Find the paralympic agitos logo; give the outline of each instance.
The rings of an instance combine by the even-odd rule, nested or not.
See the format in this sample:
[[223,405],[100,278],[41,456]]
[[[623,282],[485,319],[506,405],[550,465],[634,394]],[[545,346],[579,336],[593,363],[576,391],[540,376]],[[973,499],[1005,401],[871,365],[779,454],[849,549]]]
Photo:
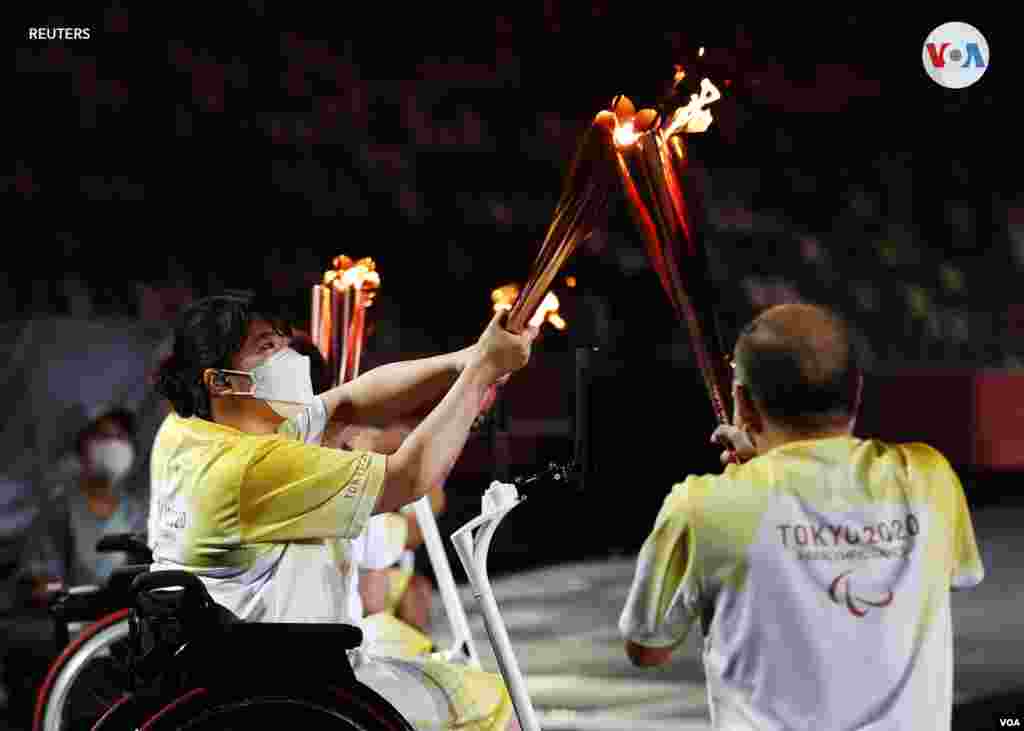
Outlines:
[[839,575],[832,581],[828,592],[831,600],[835,603],[841,605],[845,604],[846,607],[853,616],[862,617],[866,615],[871,608],[880,608],[885,607],[892,603],[894,595],[891,590],[880,596],[866,596],[856,593],[850,577],[851,571],[846,571]]

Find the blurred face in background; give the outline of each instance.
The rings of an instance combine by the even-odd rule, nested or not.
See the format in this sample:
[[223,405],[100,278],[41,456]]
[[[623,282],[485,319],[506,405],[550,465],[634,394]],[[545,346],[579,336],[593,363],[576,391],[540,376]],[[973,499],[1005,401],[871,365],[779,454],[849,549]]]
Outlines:
[[105,479],[115,483],[126,475],[134,464],[135,452],[132,435],[118,419],[107,416],[99,419],[82,442],[80,456],[85,472],[91,476]]

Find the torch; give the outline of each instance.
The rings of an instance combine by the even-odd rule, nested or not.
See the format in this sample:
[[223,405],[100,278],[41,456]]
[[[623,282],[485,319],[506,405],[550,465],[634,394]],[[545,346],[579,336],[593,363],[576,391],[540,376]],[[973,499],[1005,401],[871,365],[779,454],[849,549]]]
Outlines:
[[589,237],[606,210],[609,196],[614,185],[614,169],[615,163],[612,135],[615,128],[615,116],[608,112],[600,112],[580,139],[575,155],[563,184],[563,189],[544,240],[532,266],[530,276],[510,309],[507,327],[512,333],[520,333],[536,314],[559,270],[580,243]]
[[331,376],[333,387],[354,379],[359,373],[367,328],[367,310],[374,302],[381,280],[374,261],[368,257],[355,261],[343,255],[333,258],[332,268],[325,272],[322,284],[314,285],[312,292],[311,335],[324,358]]
[[[499,445],[498,434],[499,425],[503,425],[505,414],[500,392],[501,382],[491,385],[481,404],[480,413],[473,424],[474,431],[486,427],[494,468],[493,479],[503,480],[507,478],[505,467],[507,463],[506,455]],[[527,324],[532,327],[540,328],[546,323],[560,331],[565,330],[567,326],[565,319],[559,314],[560,302],[558,296],[552,291],[548,291]],[[520,301],[521,289],[519,283],[509,283],[496,288],[490,292],[493,312],[512,310],[515,304]]]
[[[645,109],[637,112],[628,97],[620,96],[613,101],[615,124],[613,139],[615,163],[631,215],[643,238],[648,257],[679,319],[686,323],[699,367],[718,423],[729,424],[731,411],[730,398],[731,370],[727,360],[715,311],[716,295],[709,271],[694,170],[686,139],[687,135],[705,131],[713,119],[705,106],[721,98],[718,89],[706,78],[701,80],[699,93],[692,94],[686,104],[674,110]],[[684,74],[677,73],[677,88]]]
[[361,358],[366,336],[367,309],[373,304],[380,285],[380,277],[373,259],[368,257],[359,260],[341,276],[347,297],[345,311],[351,313],[351,321],[348,327],[345,351],[339,383],[347,382],[359,375],[361,363]]

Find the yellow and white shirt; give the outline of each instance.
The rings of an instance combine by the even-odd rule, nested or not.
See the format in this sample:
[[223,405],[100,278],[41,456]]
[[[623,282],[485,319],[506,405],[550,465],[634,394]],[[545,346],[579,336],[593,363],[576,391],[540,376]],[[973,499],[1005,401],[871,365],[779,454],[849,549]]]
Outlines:
[[248,621],[325,622],[359,623],[354,540],[363,533],[382,486],[385,472],[385,456],[317,447],[327,416],[320,398],[293,420],[285,421],[276,435],[252,435],[198,417],[184,418],[170,413],[158,432],[152,452],[152,490],[149,541],[154,553],[154,569],[184,569],[201,576],[213,599]]
[[[200,576],[213,599],[247,621],[345,623],[371,630],[362,647],[372,652],[377,625],[365,627],[357,586],[359,565],[386,565],[397,557],[405,541],[405,520],[393,515],[370,516],[385,479],[384,455],[318,447],[326,422],[326,409],[318,397],[312,406],[282,424],[277,435],[255,436],[199,418],[168,416],[157,435],[152,454],[152,506],[149,524],[150,545],[154,552],[153,570],[184,569]],[[355,652],[351,658],[357,679],[385,697],[414,727],[428,731],[503,731],[513,714],[510,696],[499,676],[426,656],[408,660]]]
[[722,475],[691,476],[671,490],[640,553],[634,579],[619,625],[624,637],[643,646],[659,648],[681,645],[695,620],[704,626],[704,660],[713,728],[770,730],[949,729],[951,724],[953,672],[950,590],[976,586],[984,574],[962,485],[944,456],[925,444],[890,445],[878,441],[841,437],[786,444],[742,465],[729,465]]

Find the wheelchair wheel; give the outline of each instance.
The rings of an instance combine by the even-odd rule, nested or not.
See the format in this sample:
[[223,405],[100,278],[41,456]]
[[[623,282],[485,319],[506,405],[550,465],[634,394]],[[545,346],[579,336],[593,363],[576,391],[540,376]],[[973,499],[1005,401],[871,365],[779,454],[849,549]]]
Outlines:
[[[167,705],[141,725],[140,731],[247,731],[258,727],[303,729],[307,731],[413,731],[413,727],[383,698],[365,686],[352,688],[337,687],[314,690],[245,691],[241,690],[193,690]],[[102,731],[120,731],[106,725],[101,725]]]
[[70,643],[53,663],[38,693],[33,720],[32,731],[68,731],[79,728],[91,728],[93,722],[98,718],[126,692],[128,685],[128,674],[122,664],[112,653],[117,643],[127,640],[129,633],[128,610],[124,609],[107,615],[87,627]]

